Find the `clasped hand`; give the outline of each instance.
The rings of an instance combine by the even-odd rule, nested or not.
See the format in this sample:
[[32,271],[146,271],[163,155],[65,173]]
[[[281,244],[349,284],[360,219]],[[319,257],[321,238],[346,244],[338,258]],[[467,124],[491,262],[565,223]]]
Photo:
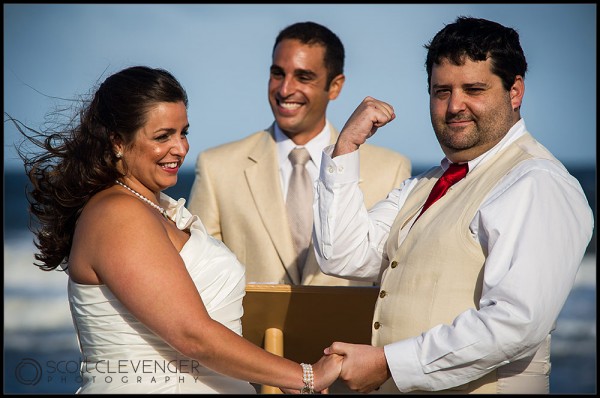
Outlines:
[[383,347],[375,347],[368,345],[335,342],[329,347],[325,348],[324,352],[325,356],[343,356],[342,366],[339,377],[351,390],[363,393],[368,393],[380,387],[385,381],[391,377]]
[[[314,383],[314,389],[315,393],[329,394],[329,387],[340,375],[342,368],[342,364],[343,356],[335,354],[331,354],[329,355],[325,355],[318,360],[313,366],[313,371],[315,376]],[[300,390],[286,389],[282,388],[281,390],[285,393],[292,394],[299,394]]]
[[[324,349],[324,355],[313,366],[315,377],[315,392],[328,393],[330,385],[339,378],[352,390],[363,393],[368,393],[379,388],[385,381],[391,377],[383,347],[375,347],[368,345],[335,342],[330,346]],[[299,393],[299,391],[285,389],[285,393]]]

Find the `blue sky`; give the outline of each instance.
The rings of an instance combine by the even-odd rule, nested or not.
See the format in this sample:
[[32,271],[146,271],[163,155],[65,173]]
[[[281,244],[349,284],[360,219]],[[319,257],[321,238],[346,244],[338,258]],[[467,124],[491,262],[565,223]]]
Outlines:
[[[189,94],[190,151],[183,167],[191,170],[199,151],[237,139],[269,126],[273,120],[267,100],[267,87],[273,42],[279,31],[293,22],[311,20],[328,26],[341,38],[346,50],[346,82],[339,98],[330,104],[327,116],[339,130],[356,107],[367,94],[394,105],[397,119],[377,132],[370,142],[405,153],[416,165],[429,166],[438,163],[443,156],[432,130],[429,117],[424,45],[445,25],[461,14],[490,19],[515,28],[519,33],[529,64],[522,114],[530,132],[567,165],[596,165],[596,4],[371,4],[252,4],[248,5],[232,4],[4,4],[4,111],[35,128],[42,126],[47,111],[69,103],[58,99],[76,98],[88,94],[93,87],[109,75],[126,67],[140,64],[168,69],[180,80]],[[17,136],[12,125],[4,123],[4,169],[22,167],[12,148]]]

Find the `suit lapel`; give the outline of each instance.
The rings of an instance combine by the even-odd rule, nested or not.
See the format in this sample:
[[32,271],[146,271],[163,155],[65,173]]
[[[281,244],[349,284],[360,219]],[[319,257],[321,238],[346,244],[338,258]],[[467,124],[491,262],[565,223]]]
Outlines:
[[285,205],[281,191],[281,186],[276,148],[273,136],[273,125],[258,143],[249,153],[249,159],[253,162],[245,171],[246,179],[256,207],[261,218],[286,271],[294,284],[300,284],[300,277],[295,262],[295,252],[291,235],[287,221],[287,217]]

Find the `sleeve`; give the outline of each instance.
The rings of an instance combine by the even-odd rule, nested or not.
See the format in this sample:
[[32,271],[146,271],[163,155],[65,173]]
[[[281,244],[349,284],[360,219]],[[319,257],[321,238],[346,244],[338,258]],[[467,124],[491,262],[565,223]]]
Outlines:
[[322,156],[320,175],[315,184],[314,221],[314,231],[315,252],[321,269],[325,274],[363,281],[378,281],[384,256],[384,244],[389,234],[390,227],[398,211],[398,194],[394,191],[384,200],[375,205],[369,213],[365,207],[362,192],[358,186],[359,176],[359,158],[358,151],[332,158],[333,145],[324,149]]

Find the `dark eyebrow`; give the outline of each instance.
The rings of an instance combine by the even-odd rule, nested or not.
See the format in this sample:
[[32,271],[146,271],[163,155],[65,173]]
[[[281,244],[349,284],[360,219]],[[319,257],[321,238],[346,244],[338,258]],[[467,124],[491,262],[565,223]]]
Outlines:
[[[466,83],[461,86],[463,88],[483,88],[488,87],[488,84],[483,82],[477,82],[473,83]],[[448,84],[434,84],[433,83],[432,88],[436,89],[440,89],[451,88],[452,86]]]
[[431,86],[433,90],[434,89],[447,88],[451,87],[450,85],[434,84]]
[[301,69],[297,69],[294,71],[294,75],[298,76],[300,75],[304,75],[308,76],[312,78],[316,78],[317,76],[317,74],[311,70]]
[[477,88],[486,87],[489,85],[483,82],[474,82],[476,83],[472,83],[464,84],[465,89],[466,88]]
[[[153,134],[154,134],[162,132],[165,133],[169,134],[173,134],[177,132],[177,129],[173,128],[160,128],[153,132]],[[183,131],[188,130],[190,126],[189,123],[183,128],[182,132]]]
[[176,130],[172,128],[158,128],[158,129],[153,132],[155,133],[174,133]]
[[[311,70],[305,69],[295,69],[294,71],[294,75],[297,76],[303,76],[301,75],[307,76],[311,78],[316,78],[317,74]],[[271,74],[273,72],[277,72],[284,71],[282,70],[284,69],[277,65],[271,65],[270,70]]]

